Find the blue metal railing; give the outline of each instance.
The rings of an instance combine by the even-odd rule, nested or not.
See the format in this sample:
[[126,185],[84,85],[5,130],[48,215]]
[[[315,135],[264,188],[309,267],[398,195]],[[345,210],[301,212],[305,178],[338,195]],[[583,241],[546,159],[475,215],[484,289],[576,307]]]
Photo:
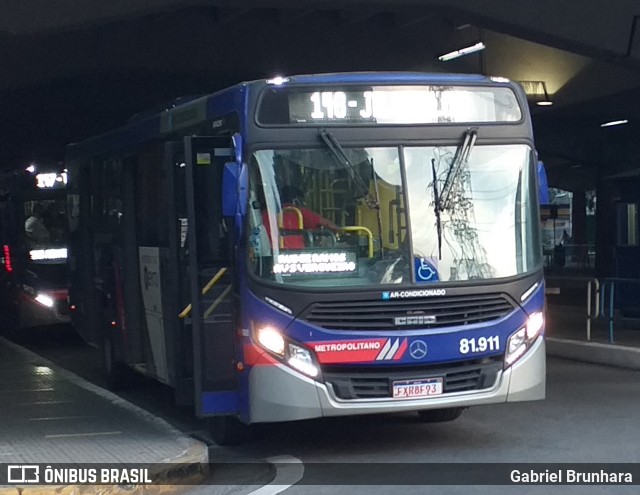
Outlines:
[[615,299],[617,294],[619,294],[624,286],[636,286],[640,287],[640,280],[636,279],[614,278],[596,278],[589,280],[587,288],[587,317],[586,321],[587,341],[591,341],[591,322],[600,318],[606,320],[608,325],[609,343],[614,343],[614,319]]

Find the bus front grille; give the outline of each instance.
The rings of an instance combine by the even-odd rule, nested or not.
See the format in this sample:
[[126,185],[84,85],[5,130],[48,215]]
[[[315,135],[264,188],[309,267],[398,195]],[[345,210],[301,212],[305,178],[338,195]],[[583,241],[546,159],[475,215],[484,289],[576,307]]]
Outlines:
[[461,296],[444,296],[425,299],[382,301],[336,301],[315,303],[300,315],[301,319],[319,327],[327,329],[356,330],[397,330],[418,328],[423,329],[460,326],[491,321],[504,317],[517,306],[504,294],[476,294]]
[[323,367],[323,374],[324,382],[330,385],[338,398],[345,400],[383,398],[391,398],[393,381],[418,380],[428,378],[443,378],[443,394],[485,389],[493,386],[502,367],[503,357],[499,356],[475,361],[458,362],[445,365],[418,366],[382,369],[378,368],[344,367]]

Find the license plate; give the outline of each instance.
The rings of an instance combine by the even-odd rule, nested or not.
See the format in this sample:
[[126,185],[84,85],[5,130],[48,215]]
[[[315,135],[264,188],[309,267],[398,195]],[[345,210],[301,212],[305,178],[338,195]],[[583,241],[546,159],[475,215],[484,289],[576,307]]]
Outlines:
[[394,381],[392,385],[393,389],[393,398],[400,399],[422,398],[440,395],[443,393],[443,378],[430,378],[428,379],[420,379],[412,380]]

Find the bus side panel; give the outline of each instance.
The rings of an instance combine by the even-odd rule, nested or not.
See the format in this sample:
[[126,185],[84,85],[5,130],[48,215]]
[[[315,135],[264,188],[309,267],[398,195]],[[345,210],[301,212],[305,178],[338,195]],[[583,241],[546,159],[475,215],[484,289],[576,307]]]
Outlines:
[[167,223],[169,244],[168,257],[163,273],[163,308],[167,330],[167,362],[172,373],[175,401],[179,404],[193,404],[193,348],[190,324],[186,324],[187,318],[179,316],[189,304],[189,272],[187,238],[188,227],[185,184],[184,147],[182,142],[164,142],[164,152],[163,163],[167,179],[167,187],[168,219]]
[[94,288],[94,282],[96,275],[96,265],[94,245],[93,212],[95,179],[93,177],[97,174],[97,170],[92,170],[90,161],[69,163],[71,174],[69,197],[69,202],[78,206],[77,217],[73,208],[69,210],[75,214],[69,218],[70,224],[70,253],[69,257],[70,283],[69,295],[71,304],[77,308],[72,313],[72,322],[77,332],[89,343],[100,345],[100,319],[98,301]]
[[8,175],[1,178],[0,187],[0,257],[2,261],[2,266],[0,266],[0,309],[3,315],[3,321],[0,327],[0,333],[6,330],[16,322],[8,320],[14,320],[16,311],[15,302],[14,253],[16,252],[15,237],[16,239],[15,214],[12,198],[13,175]]
[[188,303],[185,293],[188,277],[188,266],[186,240],[187,217],[184,193],[176,194],[176,187],[184,187],[184,156],[182,143],[172,142],[151,143],[138,156],[138,169],[136,175],[136,236],[132,244],[136,246],[138,263],[136,284],[141,297],[141,326],[144,330],[144,358],[148,373],[174,388],[176,402],[181,403],[192,403],[193,387],[190,328],[178,316]]
[[136,241],[137,230],[135,213],[137,204],[136,191],[137,156],[126,156],[123,161],[120,183],[121,193],[121,242],[119,252],[120,280],[123,297],[124,326],[122,330],[125,340],[123,344],[123,360],[130,364],[135,364],[143,362],[143,343],[142,332],[143,328],[142,313],[142,304],[139,284],[136,275],[138,271],[138,251]]

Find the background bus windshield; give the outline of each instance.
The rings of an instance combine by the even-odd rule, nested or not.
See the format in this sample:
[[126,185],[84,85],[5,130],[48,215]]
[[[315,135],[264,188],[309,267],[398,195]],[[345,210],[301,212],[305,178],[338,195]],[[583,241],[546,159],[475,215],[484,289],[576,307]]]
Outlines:
[[470,150],[468,160],[456,160],[456,147],[390,147],[340,148],[347,160],[339,160],[329,149],[259,150],[252,156],[249,228],[249,257],[252,270],[261,278],[278,283],[320,287],[446,282],[507,277],[530,271],[538,267],[541,256],[537,231],[535,183],[531,149],[525,145],[479,145]]
[[66,197],[62,197],[57,199],[32,199],[24,201],[24,215],[25,221],[24,228],[24,232],[27,243],[32,250],[37,248],[44,249],[66,246],[67,234]]

